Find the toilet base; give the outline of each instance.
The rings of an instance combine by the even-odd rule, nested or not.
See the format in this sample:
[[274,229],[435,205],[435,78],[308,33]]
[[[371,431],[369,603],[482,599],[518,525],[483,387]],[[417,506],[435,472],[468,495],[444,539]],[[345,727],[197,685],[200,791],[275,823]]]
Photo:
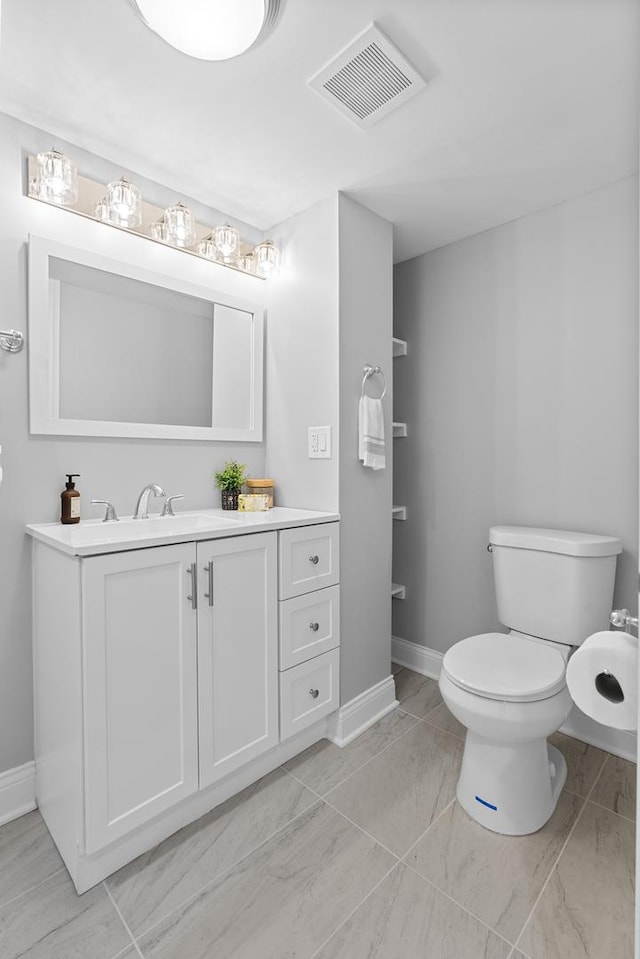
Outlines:
[[457,789],[457,800],[469,816],[486,828],[505,835],[526,835],[537,831],[546,823],[553,813],[566,779],[567,771],[566,761],[558,749],[543,739],[522,743],[502,743],[488,740],[468,730],[462,766]]

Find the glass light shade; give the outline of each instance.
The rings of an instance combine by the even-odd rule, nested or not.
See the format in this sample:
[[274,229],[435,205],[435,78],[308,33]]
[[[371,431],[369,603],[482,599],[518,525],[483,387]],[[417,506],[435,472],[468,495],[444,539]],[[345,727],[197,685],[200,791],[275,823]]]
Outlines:
[[217,248],[214,240],[212,234],[209,234],[200,241],[197,246],[197,250],[198,254],[212,260],[217,260],[218,254]]
[[215,228],[213,235],[216,247],[221,257],[226,261],[233,259],[238,251],[240,238],[237,229],[228,224],[224,224]]
[[122,227],[131,228],[139,226],[142,220],[142,199],[140,190],[125,178],[121,178],[108,184],[105,201],[108,207],[109,221],[114,224]]
[[103,198],[94,204],[93,213],[95,218],[104,222],[110,222],[110,213],[106,198]]
[[36,158],[36,195],[41,199],[64,205],[72,205],[78,201],[77,166],[73,161],[56,149],[50,151],[39,153]]
[[255,274],[256,268],[255,256],[253,252],[249,252],[239,255],[237,262],[238,268],[248,273]]
[[153,239],[165,242],[167,241],[167,233],[165,221],[162,217],[161,219],[151,223],[149,227],[149,234]]
[[196,240],[196,236],[193,212],[181,202],[165,209],[164,218],[166,229],[166,241],[180,248],[187,248],[193,246]]
[[272,240],[265,240],[256,246],[254,251],[256,259],[256,271],[260,276],[267,277],[271,276],[277,269],[279,262],[279,252]]
[[134,0],[145,24],[170,45],[189,56],[206,60],[224,60],[237,56],[250,48],[264,32],[263,28],[272,26],[277,14],[280,0]]

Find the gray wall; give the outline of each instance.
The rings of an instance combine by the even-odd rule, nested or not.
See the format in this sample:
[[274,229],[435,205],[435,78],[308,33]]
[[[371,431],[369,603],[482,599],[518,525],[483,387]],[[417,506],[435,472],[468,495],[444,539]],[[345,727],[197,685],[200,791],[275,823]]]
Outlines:
[[[332,196],[269,231],[285,252],[286,261],[280,276],[270,282],[267,294],[269,334],[267,340],[267,475],[275,477],[277,500],[290,506],[341,511],[341,703],[345,703],[390,675],[390,627],[392,443],[388,442],[388,469],[378,472],[363,468],[357,457],[357,407],[364,363],[383,366],[389,378],[389,397],[386,404],[386,435],[391,436],[392,225],[344,196]],[[332,426],[332,459],[308,459],[307,432],[308,426]]]
[[[332,196],[270,230],[269,235],[282,247],[284,260],[280,274],[270,280],[266,294],[268,329],[266,344],[266,405],[267,475],[276,481],[276,503],[287,506],[332,511],[338,511],[338,458],[336,454],[338,438],[338,205],[337,196]],[[332,426],[333,454],[332,459],[308,459],[307,429],[312,426]]]
[[[121,514],[131,514],[139,488],[151,481],[161,483],[168,493],[185,493],[184,508],[219,506],[219,495],[213,485],[213,473],[230,456],[247,463],[254,476],[264,471],[264,444],[231,444],[30,436],[28,430],[27,349],[13,356],[0,350],[0,440],[2,447],[3,482],[0,488],[0,772],[33,759],[29,541],[24,532],[25,523],[55,521],[59,518],[59,495],[64,486],[64,472],[82,473],[78,485],[83,497],[83,516],[99,515],[88,503],[91,498],[110,498]],[[0,288],[2,292],[1,326],[27,331],[26,242],[28,233],[60,231],[60,239],[78,246],[88,230],[98,231],[115,256],[123,243],[145,244],[144,240],[111,231],[71,214],[38,203],[23,196],[24,157],[51,146],[53,137],[0,115]],[[68,151],[77,159],[81,173],[105,181],[120,175],[122,171],[71,146]],[[175,194],[135,177],[149,202],[168,204],[175,201]],[[157,270],[171,270],[171,263],[183,255],[148,243]],[[200,221],[215,223],[223,221],[223,214],[194,205]],[[255,242],[255,231],[240,224],[242,235]],[[194,265],[202,262],[188,257]],[[264,285],[249,279],[256,287]]]
[[618,563],[615,603],[637,610],[638,533],[638,183],[635,177],[398,265],[395,271],[395,333],[409,342],[409,356],[396,362],[395,418],[408,421],[409,437],[395,443],[394,502],[408,504],[408,521],[394,526],[394,580],[407,584],[407,600],[394,603],[393,635],[442,652],[464,636],[498,628],[486,534],[491,524],[521,524],[581,530],[619,536],[625,549]]
[[[340,297],[340,467],[339,496],[341,520],[341,700],[345,703],[390,675],[391,586],[392,428],[392,228],[390,224],[352,200],[340,195],[339,203]],[[389,387],[384,403],[387,468],[376,471],[363,467],[357,456],[358,407],[364,364],[383,367]],[[380,384],[377,376],[369,388],[372,396]]]

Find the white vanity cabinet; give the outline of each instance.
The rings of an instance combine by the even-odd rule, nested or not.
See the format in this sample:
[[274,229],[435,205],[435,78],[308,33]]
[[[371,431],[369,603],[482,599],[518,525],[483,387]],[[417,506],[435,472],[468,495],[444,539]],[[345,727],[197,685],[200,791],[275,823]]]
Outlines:
[[[325,717],[338,707],[339,606],[337,521],[302,521],[310,512],[280,509],[267,516],[234,521],[235,534],[185,534],[185,541],[153,544],[154,526],[135,548],[119,545],[132,535],[124,523],[101,529],[87,522],[73,530],[53,524],[33,527],[33,611],[37,802],[79,893],[326,735]],[[219,529],[223,519],[211,511],[211,530]]]
[[339,681],[340,607],[338,523],[332,523],[321,526],[283,530],[280,534],[279,555],[280,641],[280,735],[284,741],[339,708]]
[[193,543],[89,557],[82,561],[80,570],[82,633],[79,644],[82,663],[69,664],[83,685],[84,768],[86,852],[92,853],[198,790],[198,765],[196,612],[187,599],[190,567],[196,556]]
[[234,538],[159,547],[86,558],[82,563],[84,695],[86,852],[93,853],[202,787],[209,785],[278,743],[276,532],[269,532]]
[[198,672],[200,788],[211,784],[278,744],[277,532],[269,532],[234,538],[197,543],[198,604]]

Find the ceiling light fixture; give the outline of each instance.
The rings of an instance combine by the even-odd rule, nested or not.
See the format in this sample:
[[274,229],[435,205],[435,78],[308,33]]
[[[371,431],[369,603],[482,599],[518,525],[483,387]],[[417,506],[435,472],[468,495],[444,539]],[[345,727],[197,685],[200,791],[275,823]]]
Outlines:
[[233,58],[243,53],[264,39],[275,25],[280,7],[280,0],[131,0],[146,25],[174,48],[194,58],[217,61]]

